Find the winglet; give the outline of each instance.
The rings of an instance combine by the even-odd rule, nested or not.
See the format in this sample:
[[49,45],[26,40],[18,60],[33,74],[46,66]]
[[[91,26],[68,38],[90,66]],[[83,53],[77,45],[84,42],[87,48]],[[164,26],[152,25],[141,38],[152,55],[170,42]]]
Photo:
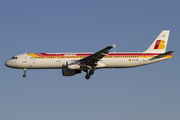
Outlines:
[[117,44],[115,44],[111,46],[113,47],[114,49],[116,45]]

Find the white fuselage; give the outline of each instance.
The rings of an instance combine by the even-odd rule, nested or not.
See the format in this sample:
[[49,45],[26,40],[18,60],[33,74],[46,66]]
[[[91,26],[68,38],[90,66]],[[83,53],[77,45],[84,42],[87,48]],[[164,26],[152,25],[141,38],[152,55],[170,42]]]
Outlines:
[[[68,61],[76,61],[81,59],[85,56],[63,57],[33,57],[27,54],[27,53],[25,54],[20,54],[15,56],[11,59],[6,62],[6,66],[13,68],[22,69],[26,68],[27,69],[61,69],[66,66],[63,65]],[[155,56],[153,53],[152,55],[148,54],[144,55],[143,53],[109,53],[108,56],[103,58],[99,61],[98,62],[98,66],[97,64],[96,69],[101,68],[122,68],[135,67],[149,64],[165,60],[173,57],[172,55],[162,58],[150,61],[147,59],[149,59]],[[61,53],[54,53],[57,55],[61,55]],[[80,53],[74,53],[73,54],[78,55]],[[88,53],[89,56],[92,53]],[[72,54],[73,53],[66,53],[68,54]],[[85,54],[84,52],[83,56]],[[64,54],[63,54],[64,56],[66,55]]]

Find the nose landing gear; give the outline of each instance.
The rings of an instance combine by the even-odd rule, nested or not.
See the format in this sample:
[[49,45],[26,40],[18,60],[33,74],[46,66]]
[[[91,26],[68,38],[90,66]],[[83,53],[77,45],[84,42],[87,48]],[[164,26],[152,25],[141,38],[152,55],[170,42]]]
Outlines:
[[26,68],[24,68],[24,72],[23,76],[25,79],[26,75]]

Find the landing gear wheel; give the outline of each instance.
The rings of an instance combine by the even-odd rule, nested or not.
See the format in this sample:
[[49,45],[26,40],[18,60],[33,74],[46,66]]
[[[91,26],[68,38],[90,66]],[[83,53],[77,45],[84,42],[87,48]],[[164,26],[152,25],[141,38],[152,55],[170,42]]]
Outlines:
[[23,76],[25,79],[26,75],[26,68],[24,68],[24,72]]
[[26,74],[23,74],[24,79],[26,76]]
[[89,73],[89,75],[93,75],[94,74],[94,70],[90,70]]
[[90,75],[88,74],[86,74],[85,78],[88,79],[90,79]]

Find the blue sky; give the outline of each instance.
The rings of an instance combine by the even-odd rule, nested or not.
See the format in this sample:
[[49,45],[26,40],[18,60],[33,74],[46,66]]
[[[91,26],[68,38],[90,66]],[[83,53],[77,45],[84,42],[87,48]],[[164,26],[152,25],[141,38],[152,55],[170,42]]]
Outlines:
[[[145,120],[179,120],[180,102],[179,58],[179,31],[180,25],[179,6],[180,2],[177,0],[147,0],[113,0],[109,1],[99,0],[65,0],[33,0],[29,1],[23,0],[10,1],[4,0],[0,0],[0,38],[1,42],[0,47],[1,58],[0,61],[1,65],[0,70],[0,120],[30,120],[34,119],[45,120],[55,120],[59,119],[64,120],[111,120],[109,119],[118,120]],[[28,70],[26,79],[22,78],[23,70],[12,69],[5,67],[4,63],[13,56],[19,54],[27,52],[48,52],[52,53],[61,52],[95,52],[109,45],[118,44],[110,51],[125,52],[140,52],[146,50],[162,30],[171,30],[167,50],[175,50],[173,59],[167,60],[162,62],[136,68],[122,69],[105,69],[97,70],[88,82],[84,77],[85,73],[71,77],[63,77],[60,69],[54,70]]]

